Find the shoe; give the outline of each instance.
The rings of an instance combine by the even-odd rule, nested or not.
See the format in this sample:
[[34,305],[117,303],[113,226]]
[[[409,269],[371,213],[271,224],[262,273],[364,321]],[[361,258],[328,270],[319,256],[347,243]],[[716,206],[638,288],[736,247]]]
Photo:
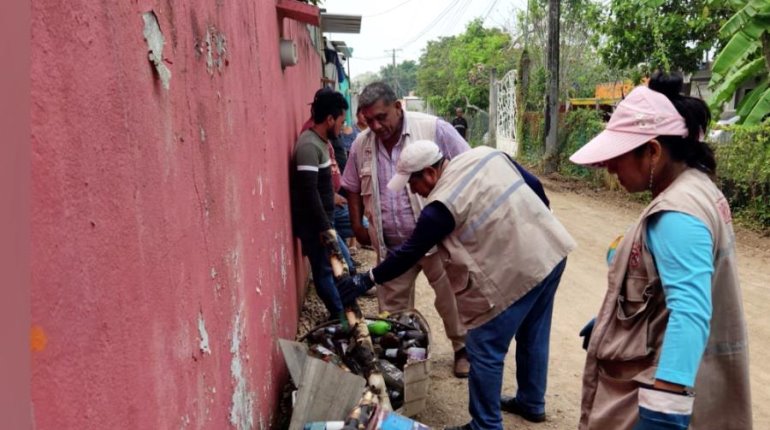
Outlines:
[[471,424],[469,423],[467,423],[467,424],[459,426],[446,426],[445,425],[444,430],[472,430]]
[[469,361],[467,357],[467,352],[465,348],[463,348],[455,352],[454,357],[454,362],[453,371],[454,375],[458,378],[467,378],[469,374],[470,369],[470,365]]
[[528,421],[537,423],[544,422],[546,419],[545,413],[538,414],[527,412],[517,401],[515,397],[507,396],[501,396],[501,410],[507,412],[520,416]]
[[364,294],[364,296],[371,297],[376,297],[377,295],[377,286],[374,286],[366,291]]

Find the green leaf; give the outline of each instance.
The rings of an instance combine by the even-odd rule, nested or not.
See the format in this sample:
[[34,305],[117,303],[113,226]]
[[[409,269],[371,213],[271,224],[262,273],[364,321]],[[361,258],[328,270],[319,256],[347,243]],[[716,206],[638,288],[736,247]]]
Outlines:
[[735,67],[739,67],[743,60],[757,50],[761,45],[761,40],[750,37],[743,32],[738,32],[729,41],[716,57],[712,66],[712,75],[710,85],[712,86],[724,79],[731,69]]
[[748,95],[743,98],[739,104],[736,109],[736,114],[743,120],[748,116],[750,112],[756,104],[760,97],[763,93],[770,85],[770,77],[763,79],[757,87],[750,91]]
[[722,7],[728,5],[734,9],[738,9],[744,6],[747,2],[747,0],[708,0],[705,2],[709,5],[716,7]]
[[766,89],[749,114],[743,122],[746,125],[755,125],[760,123],[766,115],[770,114],[770,89]]
[[714,91],[708,102],[709,106],[713,109],[721,110],[722,104],[728,100],[733,95],[735,91],[744,81],[757,75],[765,69],[764,59],[760,57],[750,62],[725,78],[724,80]]
[[647,0],[645,5],[651,8],[658,8],[664,4],[665,0]]
[[735,33],[743,28],[747,23],[751,21],[756,13],[756,9],[749,3],[731,17],[719,30],[720,37],[725,38],[732,36]]

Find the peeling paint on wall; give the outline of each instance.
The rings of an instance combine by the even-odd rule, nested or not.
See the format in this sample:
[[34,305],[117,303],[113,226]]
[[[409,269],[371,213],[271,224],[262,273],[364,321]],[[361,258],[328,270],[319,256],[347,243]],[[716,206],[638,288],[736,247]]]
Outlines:
[[241,359],[240,346],[241,338],[243,335],[243,323],[241,317],[242,310],[239,310],[233,324],[231,346],[230,352],[233,354],[231,362],[231,374],[235,384],[232,397],[230,413],[230,422],[236,429],[243,430],[247,430],[253,428],[253,393],[249,391],[247,379]]
[[186,416],[181,417],[181,424],[180,429],[188,428],[186,427],[189,426],[190,422],[190,420],[189,415],[184,415]]
[[239,237],[236,241],[237,241],[237,247],[231,251],[227,258],[230,268],[230,272],[231,279],[235,285],[240,285],[242,281],[242,269],[240,265],[240,258],[241,250],[242,246],[240,245],[241,241]]
[[227,51],[227,41],[225,36],[217,30],[215,26],[210,26],[207,30],[205,38],[206,50],[206,62],[208,72],[213,75],[215,70],[221,73],[224,65],[225,66],[229,64],[229,60],[226,59]]
[[202,312],[199,312],[198,321],[198,328],[199,332],[200,342],[199,346],[201,353],[208,354],[212,354],[209,346],[209,339],[208,334],[205,327],[205,322],[203,318]]
[[163,46],[165,42],[156,16],[154,12],[150,11],[143,14],[144,26],[143,34],[148,46],[148,55],[149,59],[154,65],[164,89],[168,90],[171,77],[171,72],[163,62]]
[[284,290],[287,286],[288,276],[287,267],[291,263],[289,262],[285,247],[281,241],[280,254],[280,267],[282,283]]

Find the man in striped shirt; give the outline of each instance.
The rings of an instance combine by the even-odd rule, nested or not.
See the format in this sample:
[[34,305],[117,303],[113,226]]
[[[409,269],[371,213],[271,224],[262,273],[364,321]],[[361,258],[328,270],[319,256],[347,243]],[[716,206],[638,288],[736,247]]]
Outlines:
[[308,256],[317,292],[333,319],[339,315],[343,309],[334,281],[329,259],[330,255],[336,255],[350,264],[350,257],[344,244],[337,235],[333,227],[334,213],[334,202],[333,165],[328,148],[328,142],[339,135],[348,105],[341,93],[323,89],[317,93],[311,107],[313,125],[300,135],[294,150],[291,192],[294,231],[301,241],[304,254]]

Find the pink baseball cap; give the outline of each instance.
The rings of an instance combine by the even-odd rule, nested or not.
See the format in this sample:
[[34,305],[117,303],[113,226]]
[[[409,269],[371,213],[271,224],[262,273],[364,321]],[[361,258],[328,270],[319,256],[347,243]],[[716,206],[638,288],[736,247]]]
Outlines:
[[602,166],[604,162],[628,152],[638,147],[656,137],[664,135],[687,137],[688,130],[684,119],[678,112],[670,100],[663,94],[643,86],[638,86],[631,91],[617,106],[604,130],[568,158],[574,163],[583,165]]

